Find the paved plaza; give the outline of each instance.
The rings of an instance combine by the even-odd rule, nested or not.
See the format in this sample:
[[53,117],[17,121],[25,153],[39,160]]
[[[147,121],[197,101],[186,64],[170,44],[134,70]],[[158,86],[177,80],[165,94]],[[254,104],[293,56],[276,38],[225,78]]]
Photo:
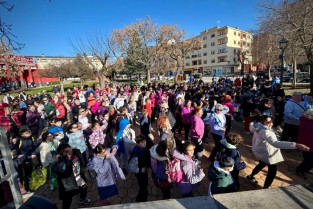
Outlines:
[[[240,180],[241,186],[240,191],[245,191],[261,189],[264,183],[267,171],[266,168],[254,177],[258,180],[258,186],[251,183],[245,178],[252,170],[258,162],[251,151],[251,145],[252,135],[247,135],[243,133],[243,123],[241,122],[232,121],[233,130],[230,132],[239,133],[244,137],[244,142],[239,147],[242,156],[242,160],[246,161],[247,165],[247,168],[240,172]],[[279,163],[277,167],[277,174],[271,188],[283,187],[294,184],[304,184],[313,182],[313,175],[307,175],[308,180],[305,180],[296,175],[295,168],[302,160],[302,152],[295,150],[291,150],[287,152],[282,150],[285,162]],[[113,204],[130,203],[135,201],[139,188],[134,174],[129,172],[125,181],[117,181],[119,194],[111,198]],[[200,160],[206,174],[206,176],[200,183],[199,187],[194,192],[194,196],[207,196],[209,181],[207,177],[208,166],[212,163],[207,159],[213,146],[213,142],[211,142],[207,145],[205,145],[205,151],[204,155]],[[57,204],[60,209],[62,202],[58,198],[58,190],[51,191],[47,182],[46,184],[40,187],[35,193],[36,194],[47,198],[53,202],[57,203]],[[148,197],[148,201],[161,200],[162,196],[161,190],[154,185],[151,175],[149,175]],[[101,206],[99,199],[95,181],[88,185],[88,197],[92,200],[92,204],[87,207],[93,207]],[[82,208],[87,206],[84,205],[78,205],[78,195],[73,200],[71,208]],[[181,196],[178,190],[174,187],[171,191],[172,198],[180,198]],[[135,125],[135,130],[137,134],[139,126]],[[158,137],[156,132],[154,133],[156,140]]]

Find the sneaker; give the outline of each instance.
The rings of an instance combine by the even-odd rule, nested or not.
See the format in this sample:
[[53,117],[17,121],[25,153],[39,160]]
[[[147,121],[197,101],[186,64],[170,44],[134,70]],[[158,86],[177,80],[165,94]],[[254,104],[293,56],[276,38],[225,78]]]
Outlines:
[[255,178],[250,175],[249,174],[246,178],[252,182],[253,183],[257,184],[258,182]]
[[127,170],[125,168],[121,170],[123,171],[123,172],[125,176],[128,174]]
[[307,177],[306,177],[304,172],[302,172],[298,169],[296,169],[296,174],[300,177],[306,180],[307,180]]
[[91,204],[91,200],[87,198],[84,200],[79,199],[79,203],[82,204],[88,205]]

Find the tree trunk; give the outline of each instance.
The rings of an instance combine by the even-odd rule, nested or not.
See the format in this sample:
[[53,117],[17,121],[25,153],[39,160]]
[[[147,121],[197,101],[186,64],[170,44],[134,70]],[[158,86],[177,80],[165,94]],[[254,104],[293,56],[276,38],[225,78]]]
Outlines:
[[151,81],[150,74],[150,68],[147,68],[146,66],[146,71],[147,81],[148,85]]
[[176,73],[174,81],[177,82],[178,81],[178,77],[179,73],[178,75],[179,70],[179,66],[178,68],[177,66]]
[[64,79],[63,78],[59,78],[60,86],[60,93],[64,95]]
[[[272,65],[268,64],[268,72],[269,80],[271,80],[271,66]],[[282,81],[281,80],[281,82],[282,82]]]
[[297,78],[297,67],[296,60],[294,60],[293,65],[293,79],[291,88],[294,89],[296,88]]

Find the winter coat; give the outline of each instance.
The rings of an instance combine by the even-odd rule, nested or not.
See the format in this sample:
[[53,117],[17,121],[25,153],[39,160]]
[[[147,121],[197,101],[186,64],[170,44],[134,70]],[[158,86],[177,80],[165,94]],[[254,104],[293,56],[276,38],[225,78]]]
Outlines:
[[298,131],[297,143],[299,143],[304,144],[310,148],[309,152],[313,152],[313,120],[311,120],[306,117],[302,116],[300,119],[299,132]]
[[66,110],[64,106],[64,105],[59,102],[58,101],[55,105],[56,111],[56,118],[65,118],[66,116]]
[[236,191],[236,187],[234,181],[233,183],[232,177],[230,173],[221,168],[220,169],[219,163],[218,161],[214,161],[214,164],[209,166],[208,177],[212,184],[211,185],[211,193],[213,194],[217,194],[234,192]]
[[[58,138],[54,138],[53,141],[49,142],[42,142],[38,148],[38,150],[40,154],[40,159],[42,166],[46,167],[50,165],[48,164],[52,164],[54,163],[58,160],[56,156],[57,156],[57,147],[58,147],[60,143]],[[65,136],[63,134],[63,133],[61,135]]]
[[182,121],[184,125],[190,125],[191,123],[191,112],[194,108],[193,107],[187,108],[188,107],[183,107],[181,114],[182,118]]
[[302,103],[297,102],[291,99],[285,104],[284,111],[284,117],[285,123],[287,123],[293,125],[299,125],[299,118],[301,117],[305,110],[305,108]]
[[26,125],[27,123],[28,127],[33,126],[37,126],[39,125],[40,115],[39,113],[35,111],[36,112],[28,111],[26,115]]
[[228,157],[231,157],[234,161],[234,170],[242,170],[246,168],[246,164],[245,162],[241,162],[241,156],[239,152],[238,147],[227,142],[225,138],[220,141],[218,146],[219,150],[223,150],[222,153]]
[[156,149],[158,145],[153,145],[155,146],[151,147],[150,152],[151,158],[155,159],[157,162],[155,173],[157,180],[164,181],[168,181],[169,175],[165,172],[169,169],[165,168],[170,166],[170,162],[168,157],[159,156],[159,155],[156,151]]
[[82,134],[83,136],[83,132],[84,131],[80,130],[76,132],[68,133],[67,135],[69,139],[69,143],[68,144],[73,148],[79,149],[81,153],[85,152],[87,147],[86,144],[84,137],[81,137]]
[[215,108],[214,105],[212,109],[211,107],[211,110],[209,106],[204,106],[203,109],[203,113],[202,117],[201,117],[203,121],[205,124],[209,124],[210,122],[210,118],[213,113],[214,113]]
[[89,96],[88,99],[88,107],[89,109],[94,105],[96,101],[94,97]]
[[219,118],[216,113],[214,113],[211,115],[210,122],[210,127],[211,133],[212,133],[222,136],[224,135],[224,132],[220,129],[225,129],[226,127],[225,128],[226,122],[226,118],[224,114],[222,116],[224,119],[223,123]]
[[193,139],[196,139],[201,140],[204,134],[204,123],[202,119],[197,115],[193,115],[191,118],[191,127],[190,134]]
[[149,150],[145,147],[146,148],[139,147],[137,144],[133,149],[130,156],[128,164],[128,170],[135,173],[140,173],[143,167],[144,168],[149,168],[150,166],[150,154]]
[[147,117],[143,116],[140,119],[140,126],[141,134],[146,135],[144,136],[148,136],[151,132],[151,119]]
[[176,120],[172,112],[168,110],[169,111],[164,112],[166,113],[161,112],[159,113],[159,117],[163,115],[168,117],[169,121],[170,124],[172,128],[175,126],[176,122]]
[[17,153],[18,155],[23,154],[25,159],[31,157],[29,156],[34,155],[36,150],[37,146],[36,140],[31,136],[27,138],[19,137],[16,143],[17,149]]
[[281,153],[280,149],[295,149],[296,147],[296,143],[292,142],[280,141],[279,142],[274,131],[264,126],[263,124],[259,123],[251,123],[250,126],[250,131],[254,133],[252,141],[252,150],[257,159],[267,164],[276,164],[280,162],[284,161],[283,157]]
[[127,150],[131,151],[133,147],[136,143],[135,139],[136,135],[135,137],[135,131],[132,129],[130,128],[126,129],[128,130],[124,129],[122,136],[124,144],[125,151],[126,150]]
[[52,111],[54,115],[55,113],[55,107],[53,103],[49,102],[46,104],[44,104],[44,111],[49,115]]
[[103,133],[105,129],[106,129],[108,124],[107,123],[103,125],[101,125],[99,130],[93,129],[92,133],[89,137],[89,144],[91,145],[92,149],[96,149],[94,148],[99,144],[104,144],[104,133]]
[[96,112],[98,109],[101,103],[101,101],[96,101],[98,102],[95,102],[93,106],[91,108],[92,113],[96,114]]
[[97,112],[96,110],[96,116],[97,114],[98,118],[103,118],[106,112],[107,108],[104,106],[100,105],[98,108]]
[[110,158],[103,159],[94,154],[93,158],[88,162],[87,167],[89,170],[93,170],[95,171],[97,175],[96,174],[97,187],[104,187],[116,184],[115,178],[116,179],[117,178],[125,181],[125,177],[120,167],[118,162],[113,154],[110,154]]
[[[74,175],[73,170],[73,163],[67,156],[63,156],[65,157],[60,158],[55,164],[52,169],[57,175],[57,177],[59,188],[59,199],[62,200],[73,196],[77,194],[78,192],[79,187]],[[81,175],[80,163],[78,160],[77,164],[79,172],[78,175]]]
[[152,113],[151,104],[147,103],[144,105],[144,109],[147,110],[148,116],[150,119],[152,115]]
[[191,192],[197,187],[199,182],[205,177],[205,174],[198,169],[195,162],[188,156],[184,154],[181,153],[175,149],[172,156],[179,159],[181,164],[181,168],[184,174],[183,178],[181,182],[177,183],[177,188],[184,194],[190,193]]

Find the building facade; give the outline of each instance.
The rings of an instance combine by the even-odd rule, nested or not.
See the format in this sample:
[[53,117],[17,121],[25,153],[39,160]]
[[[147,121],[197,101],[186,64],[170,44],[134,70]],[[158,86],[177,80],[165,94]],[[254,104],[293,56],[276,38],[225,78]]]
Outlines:
[[[220,76],[239,75],[241,68],[242,57],[244,61],[244,70],[246,71],[251,70],[251,65],[252,61],[251,50],[252,41],[253,37],[251,33],[227,26],[222,27],[215,27],[206,30],[200,33],[197,37],[201,39],[203,44],[202,49],[193,52],[188,54],[185,59],[184,66],[184,75],[197,74],[202,74],[203,77],[210,76]],[[242,54],[246,55],[243,58]]]

